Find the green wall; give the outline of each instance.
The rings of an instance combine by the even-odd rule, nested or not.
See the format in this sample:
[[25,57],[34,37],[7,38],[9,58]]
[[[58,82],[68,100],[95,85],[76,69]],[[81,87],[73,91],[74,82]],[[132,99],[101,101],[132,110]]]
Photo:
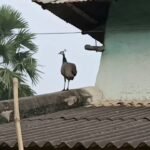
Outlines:
[[120,100],[141,100],[150,99],[150,0],[119,0],[113,3],[110,9],[106,30],[105,41],[105,50],[102,55],[101,60],[100,68],[97,77],[96,86],[103,91],[103,99]]

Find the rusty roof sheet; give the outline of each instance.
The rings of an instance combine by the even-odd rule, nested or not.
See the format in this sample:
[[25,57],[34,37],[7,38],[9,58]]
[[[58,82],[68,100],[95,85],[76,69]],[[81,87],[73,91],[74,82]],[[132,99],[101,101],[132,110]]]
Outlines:
[[[144,145],[145,146],[150,147],[150,109],[147,107],[128,107],[122,106],[114,107],[102,107],[94,108],[96,107],[84,108],[84,107],[73,109],[61,111],[54,113],[27,119],[22,120],[23,135],[24,143],[25,147],[36,146],[42,147],[46,145],[54,148],[63,147],[74,148],[80,146],[85,148],[96,147],[102,148],[111,147],[121,148],[127,146],[131,146],[132,148],[136,148]],[[0,132],[1,130],[0,139],[0,147],[5,147],[7,146],[12,147],[16,146],[16,132],[14,123],[9,123],[4,125],[0,125]]]

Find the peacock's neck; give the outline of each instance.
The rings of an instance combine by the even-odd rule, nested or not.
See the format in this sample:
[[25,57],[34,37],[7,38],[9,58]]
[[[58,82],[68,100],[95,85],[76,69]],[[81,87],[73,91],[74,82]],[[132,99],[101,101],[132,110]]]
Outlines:
[[67,61],[67,60],[65,56],[65,54],[63,54],[63,62],[62,63],[68,62]]

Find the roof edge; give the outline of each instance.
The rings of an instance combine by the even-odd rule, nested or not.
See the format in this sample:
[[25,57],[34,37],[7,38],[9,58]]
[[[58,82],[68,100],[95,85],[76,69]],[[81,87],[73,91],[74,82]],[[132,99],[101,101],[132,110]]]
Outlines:
[[110,2],[113,0],[65,0],[57,2],[57,0],[32,0],[33,2],[46,4],[51,3],[52,4],[65,3],[65,2],[68,3],[81,2],[95,1],[102,2],[107,2],[105,1]]
[[[62,110],[79,107],[80,106],[86,106],[90,104],[93,104],[96,99],[96,101],[101,97],[101,93],[97,88],[93,87],[84,87],[86,88],[75,89],[67,91],[63,91],[47,94],[29,97],[22,98],[18,99],[20,100],[20,108],[21,118],[29,118],[29,117],[41,115],[49,113],[58,112],[56,111]],[[1,118],[5,118],[8,121],[12,121],[13,119],[13,100],[7,100],[3,101],[0,101],[0,124],[2,119],[3,121],[5,120]]]

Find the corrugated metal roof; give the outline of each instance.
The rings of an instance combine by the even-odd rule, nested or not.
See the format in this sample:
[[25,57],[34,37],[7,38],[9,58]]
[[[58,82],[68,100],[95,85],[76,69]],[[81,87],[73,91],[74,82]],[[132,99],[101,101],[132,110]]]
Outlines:
[[[43,9],[46,9],[50,11],[62,19],[73,25],[81,30],[82,30],[83,34],[88,34],[90,35],[97,40],[103,43],[104,41],[105,28],[109,10],[111,3],[114,0],[32,0],[42,6]],[[91,32],[95,30],[99,32]]]
[[[87,108],[82,108],[84,107],[79,108],[61,111],[54,113],[37,117],[25,119],[22,122],[23,136],[25,147],[28,147],[36,145],[40,147],[46,145],[50,146],[54,148],[68,146],[66,147],[73,148],[79,146],[81,146],[85,148],[89,148],[95,146],[102,148],[110,147],[114,147],[119,148],[128,145],[134,148],[138,147],[143,145],[150,146],[150,109],[145,107],[124,107],[118,106],[120,107],[103,107],[93,108],[95,107]],[[16,132],[14,123],[8,123],[10,124],[0,125],[0,132],[1,130],[0,139],[0,147],[4,147],[8,146],[13,147],[16,145]]]
[[[40,2],[44,4],[51,3],[52,3],[55,4],[53,3],[57,4],[62,3],[66,3],[79,2],[90,1],[88,0],[33,0],[34,2],[38,2],[39,3]],[[92,1],[93,0],[91,0],[91,1]]]

